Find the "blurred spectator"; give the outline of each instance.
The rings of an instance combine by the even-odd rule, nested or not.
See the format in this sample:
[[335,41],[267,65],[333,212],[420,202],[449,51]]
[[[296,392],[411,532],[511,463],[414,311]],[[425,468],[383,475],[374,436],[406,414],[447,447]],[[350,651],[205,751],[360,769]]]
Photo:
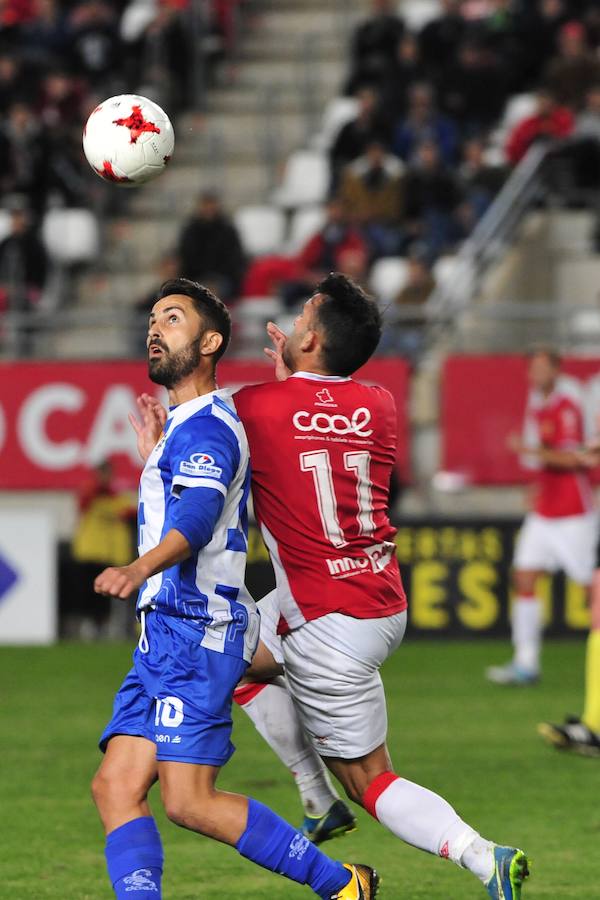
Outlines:
[[47,254],[28,209],[25,198],[14,197],[10,199],[11,231],[0,243],[0,283],[10,298],[9,306],[18,310],[31,309],[37,303],[44,288],[49,268]]
[[[6,309],[12,313],[27,314],[35,311],[45,286],[49,268],[49,262],[45,248],[32,221],[27,205],[26,198],[15,196],[6,204],[10,208],[11,221],[10,232],[0,243],[0,296]],[[18,323],[17,329],[11,330],[9,339],[12,343],[10,349],[16,357],[26,357],[32,354],[36,329],[35,322],[28,318]]]
[[516,165],[523,157],[532,144],[539,140],[550,141],[554,139],[567,137],[573,132],[575,122],[573,114],[567,107],[559,105],[553,93],[543,87],[537,94],[537,109],[534,114],[518,122],[508,137],[506,145],[506,155],[511,165]]
[[455,161],[458,145],[458,135],[454,123],[436,110],[432,86],[426,83],[419,83],[412,86],[409,93],[409,104],[406,116],[400,119],[393,134],[392,149],[402,159],[407,162],[411,161],[417,147],[425,140],[430,140],[436,143],[444,163],[451,164]]
[[388,129],[386,122],[381,112],[378,95],[375,91],[369,88],[364,88],[359,91],[357,96],[358,104],[357,116],[342,127],[333,143],[330,152],[331,175],[332,181],[331,187],[332,191],[336,189],[341,170],[348,164],[363,154],[368,144],[375,140],[386,141]]
[[83,116],[83,109],[84,93],[81,83],[70,75],[64,69],[52,67],[44,75],[41,82],[36,108],[45,126],[57,136],[63,136],[68,129],[72,128],[77,129],[78,139]]
[[0,192],[25,195],[36,215],[40,215],[45,207],[48,184],[48,169],[49,149],[47,135],[42,124],[29,104],[17,100],[10,106],[7,117],[0,125]]
[[234,299],[239,295],[246,264],[240,237],[234,224],[223,210],[219,196],[213,191],[206,191],[201,194],[194,214],[184,226],[178,241],[178,253],[180,261],[180,275],[205,284],[213,289],[226,303]]
[[444,166],[436,142],[426,140],[421,143],[406,175],[405,190],[405,228],[409,236],[422,242],[427,259],[431,262],[442,253],[451,249],[460,237],[460,230],[455,215],[459,203],[462,198],[458,182],[450,170]]
[[135,518],[135,502],[131,495],[118,490],[110,462],[106,461],[99,464],[82,484],[78,498],[79,518],[71,546],[72,565],[70,583],[61,598],[64,604],[61,611],[63,620],[63,633],[68,637],[91,638],[106,637],[111,610],[110,600],[95,593],[93,586],[95,578],[106,566],[119,566],[128,564],[134,555],[131,521]]
[[411,247],[407,256],[407,274],[405,283],[389,306],[383,311],[384,331],[379,350],[383,353],[396,353],[416,363],[423,349],[425,336],[425,319],[422,308],[434,290],[436,285],[428,259],[428,252],[425,246],[417,243]]
[[397,3],[393,0],[371,0],[372,14],[368,19],[358,26],[352,38],[351,53],[351,73],[346,90],[351,93],[363,85],[379,83],[382,75],[394,59],[398,42],[404,31],[403,21],[397,14]]
[[583,110],[576,116],[575,135],[578,137],[582,137],[595,139],[600,142],[600,81],[591,86],[587,93]]
[[520,37],[522,49],[520,56],[519,73],[521,81],[520,90],[527,89],[538,83],[545,65],[556,51],[558,31],[569,20],[569,14],[565,0],[537,0],[537,2],[527,2],[522,4],[520,27]]
[[320,280],[330,271],[345,271],[344,265],[361,269],[368,264],[369,248],[359,229],[349,220],[347,204],[341,198],[331,198],[327,204],[326,211],[326,219],[322,227],[307,242],[294,261],[294,266],[283,279],[280,293],[285,304],[288,308],[292,307],[309,293]]
[[440,106],[444,112],[457,122],[463,134],[468,135],[489,128],[500,116],[508,93],[509,71],[507,67],[508,61],[500,57],[501,63],[481,42],[470,39],[464,41],[459,47],[454,65],[444,72],[439,85]]
[[472,138],[463,145],[463,158],[459,171],[459,176],[463,197],[459,213],[466,235],[470,232],[478,220],[485,212],[500,189],[506,177],[506,171],[504,167],[488,165],[485,161],[484,154],[485,146],[483,140],[479,138]]
[[123,86],[120,76],[123,68],[123,48],[119,37],[117,16],[113,7],[103,0],[85,0],[71,8],[67,22],[70,61],[74,71],[85,79],[93,89],[103,95],[112,92],[117,93]]
[[0,52],[0,114],[5,115],[16,96],[26,96],[34,92],[25,73],[22,59],[14,53],[3,48]]
[[587,91],[594,83],[600,80],[600,61],[588,47],[585,30],[579,21],[571,21],[561,27],[558,37],[558,54],[548,64],[544,71],[544,82],[550,91],[552,91],[558,102],[575,110],[582,109]]
[[427,76],[427,70],[421,58],[418,40],[414,34],[406,32],[400,40],[397,49],[395,58],[385,71],[380,84],[380,91],[382,99],[382,107],[391,123],[395,124],[400,117],[407,113],[410,90],[415,83],[425,81]]
[[404,166],[396,157],[389,153],[381,142],[372,142],[367,146],[365,154],[346,167],[341,173],[339,195],[346,209],[351,210],[354,221],[356,221],[367,238],[372,258],[397,254],[400,250],[400,234],[398,228],[403,212],[404,202]]
[[55,0],[33,0],[34,18],[26,24],[22,31],[23,50],[28,60],[37,66],[41,67],[54,64],[68,53],[68,39],[66,19],[64,8]]
[[[162,0],[157,7],[155,15],[135,42],[129,44],[129,63],[137,63],[130,76],[136,80],[145,77],[158,87],[163,104],[173,111],[177,111],[192,105],[196,99],[192,82],[195,65],[197,61],[190,31],[189,19],[184,18],[189,0]],[[203,55],[205,59],[213,52],[205,46]]]
[[436,78],[444,73],[453,65],[456,58],[457,49],[467,31],[467,25],[461,14],[461,0],[441,0],[442,14],[425,25],[420,34],[419,39],[422,57],[423,61],[431,75]]

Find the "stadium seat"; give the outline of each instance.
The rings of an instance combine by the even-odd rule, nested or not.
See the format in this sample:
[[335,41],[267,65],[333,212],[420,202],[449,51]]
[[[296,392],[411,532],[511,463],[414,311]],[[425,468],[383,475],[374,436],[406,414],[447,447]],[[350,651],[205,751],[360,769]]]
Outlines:
[[399,15],[403,18],[408,30],[417,33],[429,22],[441,15],[443,11],[439,0],[403,0],[398,9]]
[[320,130],[312,140],[313,149],[323,152],[327,152],[333,143],[341,128],[355,117],[358,109],[358,103],[355,97],[335,97],[327,104],[323,116]]
[[232,315],[238,353],[254,355],[260,354],[262,347],[269,344],[265,328],[267,322],[275,319],[282,313],[282,304],[279,297],[266,296],[262,297],[247,297],[240,300],[236,305]]
[[4,240],[4,239],[10,235],[11,231],[11,214],[9,210],[5,209],[0,209],[0,241]]
[[532,93],[523,93],[515,95],[508,100],[498,127],[492,132],[488,147],[485,152],[486,163],[490,165],[501,165],[506,163],[505,146],[509,134],[520,121],[534,113],[537,105],[536,95]]
[[79,208],[58,208],[49,210],[44,216],[41,230],[42,240],[52,261],[60,265],[66,266],[96,261],[100,250],[100,239],[98,222],[96,217],[90,210]]
[[460,298],[466,302],[469,298],[474,288],[474,273],[470,263],[466,260],[454,255],[441,256],[434,264],[433,273],[437,287],[443,290],[450,290],[457,293]]
[[243,246],[247,254],[254,257],[281,252],[283,247],[285,235],[285,217],[282,211],[272,206],[266,205],[250,205],[239,208],[234,214],[234,222],[240,234]]
[[296,254],[300,252],[306,243],[322,226],[325,220],[325,209],[321,206],[309,206],[297,210],[293,215],[291,220],[287,246],[287,252],[291,254]]
[[313,150],[301,150],[293,153],[288,157],[281,186],[274,192],[273,199],[278,206],[291,209],[312,204],[317,204],[323,202],[327,194],[329,183],[329,164],[327,158],[323,153]]
[[386,302],[392,301],[405,284],[407,279],[408,267],[407,261],[400,257],[381,258],[374,263],[370,274],[369,285],[378,300]]

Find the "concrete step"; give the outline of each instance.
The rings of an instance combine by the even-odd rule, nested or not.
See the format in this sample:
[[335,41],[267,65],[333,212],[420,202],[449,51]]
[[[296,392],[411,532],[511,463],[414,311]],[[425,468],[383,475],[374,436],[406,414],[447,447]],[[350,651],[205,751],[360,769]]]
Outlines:
[[183,138],[179,143],[173,165],[191,161],[204,161],[218,157],[227,161],[250,160],[274,154],[281,160],[293,150],[305,145],[310,132],[310,127],[304,114],[297,111],[277,115],[273,114],[260,117],[252,113],[243,112],[233,116],[228,113],[209,113],[199,127],[182,127]]
[[140,219],[129,218],[110,223],[102,256],[103,265],[112,273],[119,272],[147,271],[149,262],[156,263],[175,247],[182,225],[182,218],[170,216],[163,216],[155,218],[147,217]]
[[131,351],[131,345],[128,333],[119,324],[75,327],[56,331],[48,337],[48,347],[46,351],[50,357],[69,359],[99,358],[126,359],[130,357]]
[[554,252],[580,254],[584,255],[589,254],[591,250],[596,220],[594,213],[588,210],[573,210],[569,211],[561,210],[548,214],[549,228],[548,235],[550,249]]
[[298,85],[291,82],[264,84],[258,87],[242,83],[216,89],[210,92],[207,104],[207,112],[227,112],[232,114],[245,113],[254,113],[258,115],[267,110],[275,112],[299,112],[308,109],[322,111],[327,101],[339,93],[339,84],[323,85],[319,82],[313,86],[311,95],[307,98]]
[[241,63],[248,60],[305,59],[309,56],[311,60],[336,60],[345,68],[348,64],[348,42],[344,36],[336,32],[305,33],[291,36],[285,33],[272,32],[252,34],[245,38],[236,57]]
[[231,208],[241,204],[256,202],[258,198],[262,198],[271,187],[266,167],[257,158],[246,164],[237,163],[228,166],[220,165],[173,166],[160,180],[160,188],[152,186],[136,191],[130,207],[132,214],[140,217],[144,215],[172,216],[175,211],[181,218],[189,215],[194,207],[198,194],[204,189],[214,189],[221,193],[226,204]]
[[349,23],[353,20],[355,15],[346,13],[341,5],[321,3],[320,7],[315,8],[303,3],[292,7],[285,8],[279,3],[264,14],[258,13],[252,17],[252,28],[254,33],[259,30],[263,34],[277,33],[292,36],[305,32],[314,33],[320,33],[324,32],[345,34]]
[[[157,255],[150,247],[143,268],[124,272],[115,272],[108,270],[104,272],[87,274],[81,277],[78,287],[78,298],[80,307],[92,307],[97,310],[103,307],[117,309],[124,312],[123,317],[117,316],[119,328],[126,330],[130,323],[125,313],[128,309],[144,298],[157,287],[157,275],[154,268],[157,261]],[[92,324],[86,327],[97,327]]]
[[555,267],[555,297],[560,303],[574,307],[582,307],[587,306],[592,307],[597,304],[598,292],[598,286],[600,282],[600,256],[588,256],[559,262]]
[[240,64],[235,75],[235,85],[259,88],[280,89],[282,85],[293,86],[300,92],[317,85],[321,93],[328,91],[331,95],[339,93],[346,67],[338,60],[328,60],[315,61],[308,57],[296,59],[259,60],[250,60]]
[[[255,0],[251,5],[251,13],[254,14],[266,12],[270,13],[274,10],[302,11],[311,9],[320,13],[323,7],[323,0]],[[331,0],[330,7],[334,10],[338,8],[342,14],[348,14],[361,16],[366,15],[371,6],[370,0]]]

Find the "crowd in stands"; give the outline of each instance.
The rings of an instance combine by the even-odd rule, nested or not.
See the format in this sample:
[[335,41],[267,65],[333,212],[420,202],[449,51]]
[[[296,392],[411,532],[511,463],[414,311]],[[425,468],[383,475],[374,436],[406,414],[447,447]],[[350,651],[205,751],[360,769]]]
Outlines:
[[[600,166],[600,6],[591,0],[439,0],[439,14],[418,28],[409,27],[396,0],[372,0],[372,10],[351,36],[346,79],[340,87],[352,110],[325,147],[329,166],[328,192],[313,234],[300,246],[257,255],[250,252],[215,192],[204,192],[191,219],[182,224],[178,243],[159,265],[164,269],[209,283],[229,304],[248,297],[277,297],[291,313],[319,278],[330,269],[341,269],[372,290],[374,266],[386,259],[404,259],[405,281],[395,296],[382,296],[388,327],[382,349],[417,359],[420,347],[418,316],[411,313],[435,291],[437,261],[456,250],[488,209],[509,174],[534,142],[577,136],[589,139],[576,150],[576,174],[583,188],[596,188]],[[175,113],[196,102],[198,39],[203,66],[218,58],[232,42],[239,0],[114,0],[6,0],[0,11],[0,308],[31,309],[42,299],[52,261],[38,231],[48,209],[54,206],[93,206],[99,196],[117,198],[118,192],[101,192],[81,156],[81,125],[97,101],[111,94],[154,86],[153,96]],[[511,99],[522,94],[531,100],[518,119],[499,129]],[[204,12],[201,34],[190,26],[199,8]]]
[[[190,0],[33,0],[5,0],[0,9],[0,310],[23,311],[35,309],[43,296],[52,261],[41,237],[41,223],[48,210],[57,207],[84,207],[95,210],[112,195],[102,190],[83,158],[81,147],[82,126],[94,106],[106,97],[123,92],[142,92],[145,85],[153,86],[152,95],[174,112],[191,105],[197,88],[193,39],[201,28],[203,60],[211,62],[231,39],[233,10],[239,0],[203,0],[199,7]],[[194,28],[189,27],[192,5],[194,9]],[[198,10],[204,13],[199,24]]]
[[[341,90],[355,100],[355,113],[338,131],[328,149],[330,169],[329,199],[323,226],[296,255],[252,259],[243,283],[244,296],[279,293],[287,307],[292,307],[321,272],[333,267],[346,271],[368,287],[373,264],[385,257],[405,257],[407,283],[387,312],[390,332],[381,347],[416,358],[419,347],[418,335],[407,336],[407,315],[394,333],[394,309],[401,310],[407,295],[421,305],[435,288],[435,261],[455,251],[486,211],[510,172],[535,141],[586,135],[593,142],[578,152],[577,167],[587,187],[598,185],[600,168],[597,141],[600,134],[600,9],[597,3],[573,0],[440,0],[440,14],[417,31],[408,29],[396,0],[372,0],[372,12],[352,36],[347,79]],[[499,126],[511,97],[530,95],[529,109],[499,138]]]

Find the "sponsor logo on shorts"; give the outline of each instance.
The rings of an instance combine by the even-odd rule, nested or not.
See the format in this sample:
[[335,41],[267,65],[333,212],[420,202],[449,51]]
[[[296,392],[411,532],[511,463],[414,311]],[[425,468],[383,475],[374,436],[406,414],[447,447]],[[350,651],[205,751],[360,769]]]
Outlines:
[[394,552],[394,544],[390,542],[383,542],[364,549],[364,556],[352,557],[346,556],[326,560],[329,573],[332,577],[339,579],[361,574],[368,570],[376,574],[382,571],[389,564]]
[[371,436],[373,431],[367,427],[371,420],[371,412],[365,407],[358,407],[349,417],[341,414],[322,412],[311,413],[305,410],[297,411],[292,418],[295,428],[301,432],[315,432],[319,434],[332,434],[337,436],[352,435],[365,438]]
[[310,844],[306,837],[298,833],[297,833],[291,841],[289,851],[289,858],[294,858],[301,860]]
[[131,875],[124,878],[124,884],[129,886],[125,887],[125,892],[132,892],[139,891],[154,892],[158,893],[158,888],[156,884],[150,877],[153,873],[148,869],[140,869],[133,872]]
[[215,465],[215,460],[211,455],[197,452],[191,455],[189,460],[184,460],[180,462],[180,472],[186,475],[216,478],[220,478],[222,474],[222,468]]

